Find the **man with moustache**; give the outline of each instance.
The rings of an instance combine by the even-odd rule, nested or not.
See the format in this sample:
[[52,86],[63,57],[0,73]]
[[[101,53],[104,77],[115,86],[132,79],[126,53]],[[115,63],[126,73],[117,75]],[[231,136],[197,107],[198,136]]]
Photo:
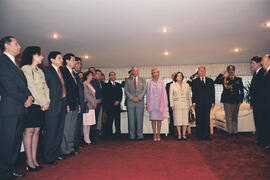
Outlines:
[[[235,76],[235,66],[231,65],[229,65],[228,67],[227,65],[227,70],[223,72],[218,75],[214,82],[216,84],[222,84],[223,86],[223,91],[221,97],[221,103],[223,103],[225,112],[226,122],[228,134],[229,136],[238,134],[238,114],[240,105],[243,101],[244,97],[244,92],[243,87],[242,78]],[[227,77],[225,77],[225,73],[229,73]]]

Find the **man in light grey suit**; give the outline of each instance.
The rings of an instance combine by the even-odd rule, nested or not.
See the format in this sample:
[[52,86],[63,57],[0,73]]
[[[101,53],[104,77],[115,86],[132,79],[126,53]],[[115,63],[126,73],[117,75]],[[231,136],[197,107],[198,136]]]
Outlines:
[[134,140],[137,135],[137,140],[143,140],[143,126],[144,106],[144,98],[146,91],[146,82],[144,78],[138,77],[139,73],[139,68],[135,66],[135,67],[132,68],[132,72],[133,76],[128,78],[125,83],[125,88],[124,86],[126,96],[127,98],[128,118],[129,124],[129,138],[130,140]]

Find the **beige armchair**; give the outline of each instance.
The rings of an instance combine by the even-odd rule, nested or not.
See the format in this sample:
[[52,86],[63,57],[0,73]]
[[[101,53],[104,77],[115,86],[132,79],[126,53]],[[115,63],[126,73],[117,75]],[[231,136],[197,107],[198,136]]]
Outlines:
[[[249,104],[241,104],[239,109],[238,120],[238,132],[251,132],[255,133],[256,129],[255,128],[253,115],[253,111]],[[213,121],[216,128],[221,129],[227,132],[226,122],[225,113],[223,106],[223,104],[216,104],[214,108],[211,112],[210,117]]]

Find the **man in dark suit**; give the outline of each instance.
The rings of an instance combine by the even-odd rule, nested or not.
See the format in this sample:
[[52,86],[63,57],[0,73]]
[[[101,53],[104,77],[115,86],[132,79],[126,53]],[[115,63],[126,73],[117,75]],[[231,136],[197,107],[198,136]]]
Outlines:
[[60,147],[63,137],[65,118],[66,108],[65,102],[66,90],[63,77],[59,68],[62,66],[63,60],[60,52],[56,51],[49,52],[48,58],[49,66],[43,69],[45,77],[50,93],[50,108],[46,111],[45,116],[45,121],[43,130],[44,134],[44,162],[53,165],[57,165],[56,160],[61,160],[65,157],[60,156]]
[[[82,62],[81,58],[77,57],[76,56],[75,61],[76,61],[74,70],[74,74],[76,79],[78,83],[79,102],[81,108],[83,107],[84,103],[84,96],[83,81],[80,79],[79,74],[81,71],[82,66]],[[80,146],[81,148],[83,147],[79,145],[83,142],[83,135],[81,129],[82,131],[83,121],[83,116],[81,111],[78,115],[76,126],[75,135],[74,146],[75,150],[75,154],[78,154],[79,152],[79,150]]]
[[74,156],[75,154],[74,144],[76,127],[77,121],[78,113],[80,113],[79,94],[78,82],[77,81],[74,74],[73,69],[75,66],[75,55],[71,53],[70,53],[63,55],[63,65],[65,65],[61,67],[61,72],[63,76],[65,82],[66,92],[67,90],[66,98],[67,112],[65,116],[64,136],[63,137],[61,145],[61,154],[65,156]]
[[27,113],[26,108],[32,105],[32,97],[30,92],[27,86],[27,81],[24,75],[16,64],[15,58],[20,52],[21,47],[15,38],[11,36],[6,36],[0,40],[0,45],[1,53],[3,53],[0,57],[0,85],[1,87],[0,92],[1,96],[0,107],[0,142],[1,146],[0,151],[0,179],[13,179],[13,176],[20,177],[24,175],[15,172],[15,164],[19,154],[22,141],[23,134],[24,116]]
[[102,105],[102,100],[103,96],[102,89],[102,85],[100,80],[101,76],[101,72],[100,70],[96,70],[94,67],[90,67],[89,69],[92,73],[93,72],[94,77],[90,83],[94,88],[96,92],[95,93],[97,105],[96,110],[95,108],[96,125],[91,126],[91,141],[94,143],[98,140],[99,132],[101,129],[101,125]]
[[260,56],[255,56],[251,58],[251,62],[250,64],[251,68],[254,73],[251,82],[249,90],[250,94],[250,105],[253,109],[254,120],[256,128],[257,140],[253,143],[261,145],[262,143],[262,135],[263,123],[262,125],[263,119],[263,112],[261,112],[263,108],[264,104],[262,103],[264,98],[262,93],[263,87],[262,81],[264,73],[264,70],[261,65],[262,57]]
[[[172,135],[173,136],[175,132],[174,123],[173,115],[173,111],[170,105],[170,101],[168,101],[168,106],[170,119],[169,130],[169,135]],[[166,84],[166,90],[168,99],[170,99],[169,95],[170,93],[169,94],[170,90],[170,85],[175,81],[172,81]],[[171,78],[173,80],[176,73],[174,73],[176,72],[172,73]]]
[[198,78],[194,79],[192,83],[192,102],[195,107],[196,116],[196,120],[197,134],[200,140],[211,140],[210,135],[210,112],[211,108],[213,108],[215,104],[215,89],[213,80],[205,76],[206,74],[206,67],[202,66],[198,68]]
[[263,106],[262,106],[263,122],[263,131],[262,140],[262,144],[265,148],[266,149],[270,151],[270,133],[269,129],[270,125],[270,114],[269,116],[270,108],[270,98],[269,94],[270,90],[270,54],[266,54],[263,58],[262,63],[263,68],[265,72],[264,73],[262,81],[263,86],[262,93],[262,97],[264,97],[262,103],[265,105]]
[[113,121],[115,122],[116,136],[118,136],[121,134],[120,125],[120,107],[122,99],[123,94],[122,90],[121,85],[120,83],[115,82],[116,78],[116,73],[114,72],[110,72],[109,75],[109,80],[107,84],[105,85],[104,96],[104,106],[106,107],[107,115],[107,121],[105,131],[106,132],[105,135],[110,138],[112,135],[112,127]]
[[[231,65],[227,66],[227,70],[219,74],[215,80],[214,84],[222,84],[223,86],[223,91],[221,97],[221,101],[224,105],[225,114],[227,127],[228,135],[237,135],[238,133],[238,114],[240,105],[243,101],[244,97],[242,78],[238,77],[235,76],[235,66]],[[227,77],[225,77],[225,73],[229,73]]]

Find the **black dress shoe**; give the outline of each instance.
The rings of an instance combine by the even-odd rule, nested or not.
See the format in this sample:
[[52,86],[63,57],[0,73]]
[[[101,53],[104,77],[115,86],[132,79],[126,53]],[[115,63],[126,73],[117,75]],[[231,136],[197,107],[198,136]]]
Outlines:
[[64,155],[61,155],[57,157],[57,160],[62,160],[66,159]]
[[75,151],[74,154],[77,155],[81,153],[79,151]]
[[129,137],[129,141],[134,141],[136,139],[130,138]]
[[136,140],[141,141],[143,140],[143,138],[139,138]]
[[52,165],[57,165],[57,162],[55,161],[50,161],[48,162],[44,162],[45,164]]
[[43,169],[43,167],[39,165],[40,166],[36,166],[37,169],[39,170]]
[[12,171],[12,176],[17,178],[24,177],[26,175],[23,173],[19,173],[15,171],[13,173]]
[[33,167],[30,167],[27,163],[25,169],[26,167],[26,171],[32,172],[36,172],[40,170],[41,169],[36,168],[38,167],[31,168]]

